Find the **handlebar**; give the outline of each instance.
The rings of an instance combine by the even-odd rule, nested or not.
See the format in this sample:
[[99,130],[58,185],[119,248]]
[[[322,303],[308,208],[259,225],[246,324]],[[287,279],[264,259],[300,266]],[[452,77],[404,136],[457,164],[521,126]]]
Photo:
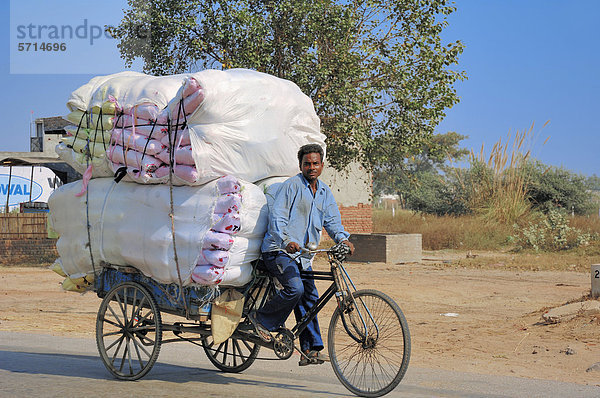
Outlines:
[[[289,253],[284,249],[279,249],[279,251],[283,252],[295,260],[303,254],[314,254],[321,253],[325,252],[330,254],[338,260],[340,261],[344,261],[346,257],[350,252],[350,248],[346,245],[344,243],[340,242],[326,249],[316,249],[303,248],[299,251],[294,253]],[[307,246],[311,246],[310,242]]]

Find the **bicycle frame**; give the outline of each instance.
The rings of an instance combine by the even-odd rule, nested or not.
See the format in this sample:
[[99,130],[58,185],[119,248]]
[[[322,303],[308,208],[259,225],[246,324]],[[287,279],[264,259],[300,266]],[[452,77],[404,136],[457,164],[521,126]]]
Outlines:
[[[379,328],[367,306],[360,300],[361,306],[357,305],[352,293],[356,291],[356,288],[350,277],[340,261],[335,258],[331,253],[327,252],[331,269],[328,271],[301,270],[300,275],[303,279],[331,281],[331,285],[322,293],[317,301],[291,329],[291,332],[296,339],[300,334],[314,319],[329,301],[332,297],[336,296],[338,307],[340,309],[342,322],[346,331],[350,337],[358,343],[365,344],[369,330],[361,307],[365,310],[375,328],[377,335],[379,334]],[[270,289],[274,290],[274,284],[271,280],[267,284],[265,293],[259,298],[259,293],[264,286],[265,280],[253,286],[248,293],[248,299],[252,301],[250,307],[253,309],[258,309],[265,303]],[[348,308],[356,310],[361,321],[363,329],[359,331],[354,323],[353,326],[352,331],[346,320]],[[322,252],[326,250],[316,250],[312,252]],[[252,294],[256,293],[256,297]]]

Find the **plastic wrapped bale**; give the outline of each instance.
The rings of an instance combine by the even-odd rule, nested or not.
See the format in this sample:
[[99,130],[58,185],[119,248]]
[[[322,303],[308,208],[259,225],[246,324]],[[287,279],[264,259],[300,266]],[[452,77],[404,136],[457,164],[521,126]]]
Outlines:
[[[86,210],[86,198],[74,196],[81,190],[81,181],[63,185],[53,193],[49,200],[50,214],[53,226],[60,235],[57,245],[63,271],[68,277],[88,274],[93,271],[92,256],[96,267],[103,261],[113,264],[134,266],[147,276],[163,283],[178,283],[178,275],[174,257],[170,212],[170,187],[165,185],[145,185],[125,182],[115,183],[113,179],[97,178],[90,181],[87,194],[90,207]],[[179,268],[184,285],[192,283],[192,273],[203,257],[204,238],[221,219],[215,220],[214,210],[222,194],[218,187],[220,179],[198,187],[173,187],[173,219]],[[235,234],[230,234],[234,242],[227,251],[227,261],[223,263],[224,274],[229,274],[228,284],[242,285],[250,281],[249,263],[260,256],[260,245],[267,226],[267,215],[266,200],[262,191],[256,185],[239,180],[241,204],[238,212],[239,226]],[[86,211],[89,213],[91,257],[86,226]]]
[[[242,69],[233,69],[224,71],[207,70],[196,73],[159,77],[130,72],[98,77],[73,92],[67,104],[71,112],[68,118],[82,130],[95,130],[94,137],[105,137],[104,130],[108,128],[113,134],[110,148],[101,147],[106,155],[101,159],[108,167],[101,167],[96,160],[67,154],[71,148],[66,144],[60,144],[56,152],[79,172],[93,164],[92,177],[109,176],[118,169],[123,167],[128,171],[126,180],[142,183],[166,183],[172,170],[172,180],[175,185],[202,185],[220,176],[231,174],[251,182],[274,176],[291,176],[297,173],[296,152],[301,145],[315,142],[325,148],[324,135],[320,133],[319,121],[311,100],[292,82],[263,73]],[[143,162],[147,155],[159,159],[149,167]],[[152,154],[157,145],[158,140],[166,148]],[[92,145],[94,158],[99,145]]]

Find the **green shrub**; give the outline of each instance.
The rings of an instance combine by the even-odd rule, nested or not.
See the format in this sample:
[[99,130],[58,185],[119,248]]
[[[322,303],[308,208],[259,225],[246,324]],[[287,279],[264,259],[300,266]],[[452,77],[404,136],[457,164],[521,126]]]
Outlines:
[[534,221],[530,221],[527,226],[514,225],[515,232],[512,237],[517,246],[516,250],[526,249],[530,248],[536,251],[558,251],[587,246],[593,241],[598,239],[598,233],[584,232],[577,228],[571,227],[569,222],[564,213],[554,208],[550,208],[545,214],[539,214]]
[[575,214],[582,215],[593,213],[595,208],[592,194],[588,189],[588,183],[585,176],[576,174],[565,169],[545,165],[538,161],[527,163],[527,194],[534,209],[540,210],[545,213],[552,209],[561,208],[569,212],[573,211]]
[[446,181],[442,175],[438,174],[434,169],[430,171],[425,171],[414,174],[412,179],[404,178],[401,183],[401,188],[407,209],[440,216],[445,215],[460,215],[467,214],[469,210],[460,196],[460,190],[450,182]]

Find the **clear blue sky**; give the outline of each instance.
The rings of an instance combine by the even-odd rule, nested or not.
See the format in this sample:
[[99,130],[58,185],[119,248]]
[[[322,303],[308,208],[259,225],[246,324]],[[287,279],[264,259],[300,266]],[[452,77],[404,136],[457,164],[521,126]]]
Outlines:
[[[466,47],[458,68],[466,71],[469,79],[456,85],[461,102],[447,112],[447,116],[436,132],[454,131],[469,136],[462,146],[478,151],[483,142],[488,149],[511,131],[528,129],[534,121],[538,139],[532,154],[545,163],[566,168],[579,173],[600,175],[600,165],[596,157],[600,149],[600,128],[596,116],[600,107],[600,46],[598,42],[597,19],[600,14],[600,1],[592,0],[457,0],[457,11],[450,18],[450,24],[444,35],[447,41],[461,39]],[[2,151],[27,151],[29,147],[29,121],[32,110],[34,118],[66,114],[65,102],[71,92],[97,74],[113,73],[124,69],[113,40],[98,37],[90,46],[91,25],[117,24],[127,0],[87,1],[2,0],[1,50],[4,55],[0,68],[0,85],[3,89],[0,103],[3,119],[3,128],[0,133]],[[16,43],[26,41],[18,38],[18,25],[70,25],[74,29],[83,24],[87,18],[87,37],[65,41],[68,51],[51,54],[17,52]],[[550,139],[546,145],[540,145],[549,135]],[[540,128],[548,119],[549,123],[544,129]]]

